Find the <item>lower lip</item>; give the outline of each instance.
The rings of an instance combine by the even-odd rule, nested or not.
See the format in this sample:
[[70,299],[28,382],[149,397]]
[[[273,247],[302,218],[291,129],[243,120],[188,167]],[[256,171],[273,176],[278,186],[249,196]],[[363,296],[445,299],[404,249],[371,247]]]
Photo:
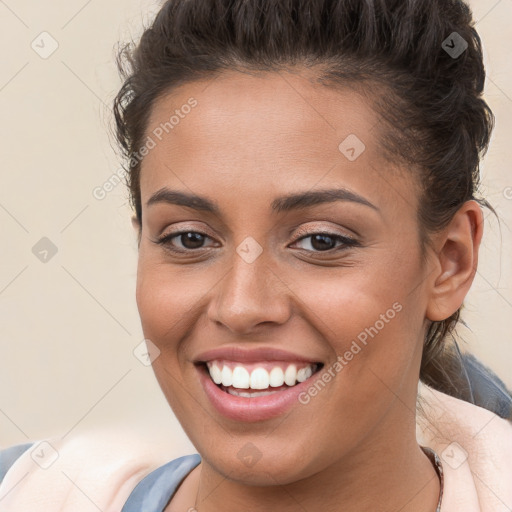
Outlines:
[[217,411],[224,416],[230,419],[238,421],[253,422],[262,421],[279,416],[288,411],[294,405],[301,405],[299,398],[300,393],[305,391],[311,384],[311,378],[315,376],[319,372],[315,372],[312,377],[287,389],[282,390],[269,395],[249,398],[232,395],[220,389],[212,380],[204,364],[197,366],[201,383],[206,394]]

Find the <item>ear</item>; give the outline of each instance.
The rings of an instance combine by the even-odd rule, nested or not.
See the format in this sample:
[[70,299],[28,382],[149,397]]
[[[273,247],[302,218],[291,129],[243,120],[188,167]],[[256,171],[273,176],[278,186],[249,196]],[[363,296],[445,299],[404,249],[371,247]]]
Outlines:
[[427,318],[433,321],[440,321],[449,318],[461,305],[472,284],[477,269],[478,259],[478,252],[483,232],[483,215],[479,204],[474,199],[464,203],[455,215],[447,227],[435,237],[434,273],[432,275],[433,281],[426,313]]
[[137,241],[138,245],[140,245],[141,237],[141,224],[139,220],[135,214],[131,219],[132,225],[137,235]]
[[132,225],[135,231],[136,231],[137,239],[137,244],[138,248],[140,248],[141,236],[141,224],[139,220],[135,214],[131,219]]
[[140,223],[136,215],[133,215],[131,219],[132,225],[135,230],[135,231],[139,232],[140,230]]

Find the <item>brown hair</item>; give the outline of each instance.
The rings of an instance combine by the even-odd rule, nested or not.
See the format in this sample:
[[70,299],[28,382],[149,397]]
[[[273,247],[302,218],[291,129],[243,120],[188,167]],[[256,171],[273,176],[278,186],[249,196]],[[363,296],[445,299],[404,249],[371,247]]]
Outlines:
[[[474,197],[479,184],[479,160],[486,152],[494,122],[492,111],[481,97],[485,78],[480,38],[474,28],[470,9],[463,1],[451,0],[170,0],[164,3],[150,27],[145,30],[138,44],[128,43],[118,50],[117,65],[124,82],[113,103],[117,140],[130,165],[127,177],[131,203],[140,221],[142,216],[139,179],[141,163],[133,157],[143,144],[151,108],[157,98],[176,87],[196,79],[213,77],[225,70],[254,71],[276,71],[300,65],[313,71],[319,82],[328,85],[355,88],[366,93],[384,123],[380,142],[388,159],[399,159],[416,170],[422,193],[418,215],[422,248],[428,243],[428,235],[445,227],[465,201],[473,199],[494,211],[486,200]],[[449,336],[459,319],[459,310],[445,320],[431,323],[426,334],[420,377],[422,381],[443,392],[474,402],[471,384],[456,342],[450,343]],[[456,42],[463,51],[458,55],[449,52]]]

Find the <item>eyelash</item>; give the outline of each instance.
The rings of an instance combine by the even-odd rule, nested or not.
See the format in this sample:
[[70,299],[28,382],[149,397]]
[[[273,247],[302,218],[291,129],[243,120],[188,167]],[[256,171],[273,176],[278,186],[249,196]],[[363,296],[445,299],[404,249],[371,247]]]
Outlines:
[[[318,235],[329,237],[336,241],[340,241],[343,245],[323,251],[319,251],[304,249],[300,249],[307,252],[311,252],[320,254],[329,253],[346,250],[347,248],[360,246],[360,244],[353,238],[333,233],[321,231],[313,231],[315,232],[304,233],[292,243],[294,244],[305,239]],[[166,235],[153,241],[156,244],[163,246],[168,250],[175,253],[192,253],[195,251],[200,251],[205,249],[205,247],[201,247],[196,249],[186,249],[176,248],[169,242],[173,239],[184,234],[189,233],[198,234],[211,239],[207,234],[200,231],[185,230]]]

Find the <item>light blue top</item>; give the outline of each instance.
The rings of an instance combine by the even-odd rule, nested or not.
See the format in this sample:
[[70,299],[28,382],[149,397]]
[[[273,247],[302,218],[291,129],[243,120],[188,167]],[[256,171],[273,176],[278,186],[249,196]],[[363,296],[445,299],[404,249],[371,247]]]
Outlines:
[[201,462],[201,458],[199,454],[193,454],[180,457],[158,468],[149,474],[139,482],[130,495],[121,512],[163,512],[176,491],[177,487],[194,468]]

